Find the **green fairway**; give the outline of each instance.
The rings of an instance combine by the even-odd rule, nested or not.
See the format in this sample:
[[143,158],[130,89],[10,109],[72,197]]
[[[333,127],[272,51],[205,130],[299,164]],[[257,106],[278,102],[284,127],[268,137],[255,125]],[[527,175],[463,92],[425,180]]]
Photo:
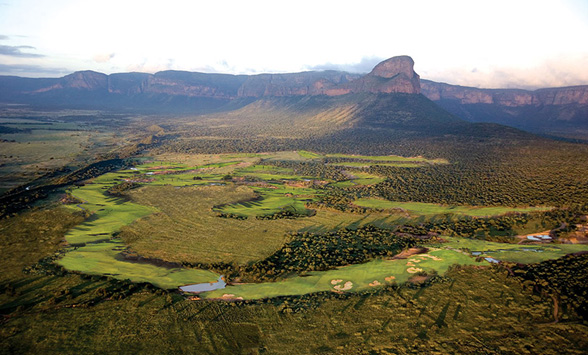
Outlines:
[[[164,266],[175,265],[128,261],[121,253],[128,247],[138,255],[167,262],[234,262],[241,264],[262,260],[271,255],[283,245],[288,231],[325,232],[342,228],[355,228],[368,224],[388,228],[403,221],[399,216],[377,211],[360,215],[329,211],[318,211],[314,217],[293,219],[259,220],[252,218],[287,211],[306,216],[310,211],[304,206],[307,202],[316,201],[322,191],[301,176],[295,175],[293,169],[253,163],[257,156],[244,156],[245,162],[219,156],[183,157],[192,164],[156,160],[128,169],[102,175],[83,186],[70,189],[70,194],[84,203],[67,207],[72,210],[86,209],[92,215],[86,221],[70,230],[66,235],[67,242],[78,246],[69,250],[58,262],[67,269],[89,274],[107,275],[137,282],[148,282],[163,288],[174,288],[185,284],[215,281],[219,275],[210,271]],[[587,249],[582,245],[532,246],[492,243],[474,240],[450,238],[450,242],[431,249],[428,254],[416,255],[404,260],[380,260],[297,276],[278,282],[236,285],[207,293],[204,297],[215,298],[226,295],[251,299],[290,295],[299,295],[321,291],[354,292],[393,282],[404,283],[417,273],[443,273],[453,264],[467,265],[476,263],[474,257],[459,250],[480,251],[480,255],[507,261],[532,262],[556,258],[566,254]],[[512,212],[544,211],[550,208],[525,208],[446,206],[425,203],[395,202],[365,197],[355,202],[358,206],[385,210],[402,209],[414,215],[429,217],[450,213],[471,216],[492,216]],[[362,171],[343,171],[350,179],[335,184],[352,186],[377,184],[385,178]],[[143,186],[127,192],[124,198],[107,195],[105,190],[122,181],[136,181]],[[244,220],[217,217],[218,212],[249,217]],[[247,176],[259,179],[253,182],[232,179]],[[294,181],[275,182],[282,179]]]
[[292,169],[282,168],[269,165],[253,165],[248,167],[236,169],[234,175],[240,177],[251,177],[263,180],[294,180],[311,179],[314,177],[296,175]]
[[389,162],[379,162],[374,161],[370,162],[353,162],[331,163],[327,165],[333,166],[344,167],[367,168],[373,165],[387,166],[394,167],[400,167],[411,168],[420,167],[423,165],[417,163],[400,161],[391,163]]
[[302,150],[301,150],[297,152],[301,157],[309,159],[317,159],[324,158],[324,156],[319,154],[308,151]]
[[270,187],[253,187],[252,189],[262,197],[258,200],[242,202],[224,206],[218,210],[222,212],[246,216],[256,216],[267,215],[286,210],[299,214],[307,214],[309,211],[305,207],[305,203],[316,199],[316,190],[308,188],[293,187],[285,185],[274,184]]
[[521,263],[527,264],[541,262],[547,260],[556,259],[568,254],[584,251],[588,251],[588,245],[584,244],[510,244],[491,242],[473,239],[445,237],[449,242],[438,245],[443,247],[466,250],[475,256],[490,257],[497,260]]
[[399,209],[404,210],[412,214],[419,215],[456,214],[465,215],[475,217],[495,216],[505,214],[511,212],[523,212],[546,211],[552,209],[548,207],[525,207],[521,208],[501,207],[485,207],[463,206],[445,206],[431,203],[409,202],[400,202],[371,198],[362,198],[353,202],[358,206],[376,209]]
[[358,155],[336,154],[327,154],[326,157],[338,158],[351,159],[366,160],[372,162],[373,165],[376,162],[413,162],[435,164],[448,164],[448,161],[445,159],[427,159],[423,157],[413,157],[391,156],[372,156]]
[[88,274],[107,275],[121,279],[128,279],[134,282],[148,282],[165,289],[169,289],[188,284],[197,283],[212,282],[216,281],[219,275],[207,270],[176,268],[171,268],[144,263],[122,260],[120,258],[120,251],[124,250],[125,246],[121,241],[116,240],[95,244],[89,244],[66,253],[64,257],[58,261],[58,264],[70,270]]
[[66,235],[67,242],[71,244],[86,243],[104,239],[108,239],[124,225],[129,224],[139,218],[154,212],[155,210],[151,208],[126,201],[120,198],[108,196],[104,194],[106,189],[116,183],[119,173],[109,173],[95,179],[93,183],[77,188],[72,189],[70,193],[72,196],[85,202],[80,205],[69,205],[68,207],[75,210],[84,209],[92,213],[91,217],[88,220],[69,231]]
[[477,264],[474,259],[467,255],[456,251],[437,249],[425,254],[415,255],[407,259],[387,260],[375,260],[362,264],[351,265],[332,270],[321,272],[311,272],[307,275],[290,278],[283,281],[254,284],[245,284],[228,286],[224,289],[203,293],[204,298],[222,298],[224,294],[231,298],[256,299],[290,295],[300,295],[320,291],[349,292],[357,292],[382,285],[394,283],[402,283],[408,281],[411,277],[420,272],[431,272],[435,271],[442,276],[451,265],[457,264],[464,265],[473,265]]

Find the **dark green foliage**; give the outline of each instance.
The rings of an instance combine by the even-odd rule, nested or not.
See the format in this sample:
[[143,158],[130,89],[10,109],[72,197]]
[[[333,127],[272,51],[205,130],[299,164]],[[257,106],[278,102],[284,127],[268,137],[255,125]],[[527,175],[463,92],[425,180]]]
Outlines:
[[580,253],[568,255],[556,260],[549,260],[537,264],[523,265],[516,265],[512,267],[515,275],[529,283],[527,283],[536,293],[550,295],[553,299],[554,303],[554,307],[564,307],[563,311],[554,309],[554,317],[556,322],[560,318],[562,313],[569,315],[570,311],[575,313],[585,320],[588,320],[588,295],[586,285],[588,285],[588,253]]
[[315,215],[316,211],[312,210],[308,210],[307,209],[308,213],[299,213],[296,211],[287,210],[283,210],[272,214],[256,216],[256,219],[263,220],[287,219],[293,219],[303,217],[310,217]]
[[417,245],[417,240],[411,237],[400,237],[388,230],[378,228],[371,226],[366,226],[356,230],[344,229],[324,234],[298,233],[292,234],[289,241],[278,251],[266,259],[258,262],[247,268],[247,273],[257,274],[261,279],[271,279],[288,273],[331,269],[338,266],[362,263],[377,257],[391,257],[403,250]]
[[127,191],[138,187],[142,185],[139,184],[134,182],[130,182],[124,181],[113,185],[106,190],[106,193],[111,195],[114,196],[120,197],[121,196]]
[[0,134],[5,134],[24,133],[29,134],[33,131],[32,130],[27,128],[23,129],[16,128],[12,127],[4,126],[0,126]]
[[221,218],[231,218],[239,220],[244,220],[248,218],[247,216],[235,214],[231,213],[217,212],[217,216]]

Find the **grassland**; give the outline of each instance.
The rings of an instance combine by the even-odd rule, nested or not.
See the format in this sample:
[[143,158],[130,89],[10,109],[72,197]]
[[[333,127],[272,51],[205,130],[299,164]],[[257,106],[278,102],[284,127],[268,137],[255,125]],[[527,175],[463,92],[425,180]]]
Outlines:
[[82,164],[95,154],[108,151],[114,142],[114,137],[103,127],[92,126],[82,123],[66,122],[59,120],[59,112],[46,113],[41,117],[32,117],[22,118],[0,113],[0,126],[18,130],[14,133],[0,133],[0,193],[35,179],[52,170],[66,166],[76,166]]
[[156,208],[161,211],[122,229],[121,236],[126,243],[142,255],[170,261],[211,262],[220,261],[242,263],[262,258],[270,254],[283,243],[285,232],[296,229],[296,225],[283,220],[261,222],[251,219],[243,221],[218,217],[212,209],[216,204],[229,203],[241,200],[250,200],[256,196],[249,187],[225,186],[189,187],[177,189],[173,187],[146,187],[133,192],[130,197],[138,203]]
[[369,198],[363,198],[353,201],[356,205],[367,208],[388,210],[397,209],[403,210],[411,214],[419,216],[429,216],[443,214],[453,214],[470,216],[475,217],[496,216],[514,212],[518,212],[522,213],[527,212],[546,211],[552,209],[548,207],[523,207],[519,208],[503,207],[485,207],[463,206],[447,206],[429,203],[411,202],[404,202],[390,201],[381,199]]

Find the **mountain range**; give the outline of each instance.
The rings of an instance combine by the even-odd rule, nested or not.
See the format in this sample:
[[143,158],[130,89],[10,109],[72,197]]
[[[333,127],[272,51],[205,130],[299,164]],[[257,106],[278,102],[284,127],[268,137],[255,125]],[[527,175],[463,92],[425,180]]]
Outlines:
[[179,112],[199,114],[208,112],[232,110],[245,106],[261,98],[318,96],[331,97],[362,93],[377,94],[398,94],[421,95],[432,101],[445,110],[467,121],[498,123],[537,133],[584,139],[588,136],[588,85],[558,88],[546,88],[533,91],[517,89],[483,89],[453,85],[421,79],[414,69],[414,61],[408,56],[397,56],[377,64],[370,73],[363,75],[337,71],[314,71],[297,73],[246,75],[214,74],[182,71],[164,71],[153,74],[141,73],[121,73],[108,75],[91,71],[81,71],[59,78],[25,78],[13,76],[0,76],[0,103],[13,103],[56,108],[83,108],[157,112]]

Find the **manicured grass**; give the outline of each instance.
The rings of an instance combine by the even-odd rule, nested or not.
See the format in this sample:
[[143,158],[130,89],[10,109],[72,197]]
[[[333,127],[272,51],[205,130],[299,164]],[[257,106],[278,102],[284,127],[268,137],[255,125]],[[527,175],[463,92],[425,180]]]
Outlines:
[[419,162],[433,164],[448,164],[449,162],[445,159],[427,159],[423,157],[413,157],[391,156],[370,156],[358,155],[336,154],[328,154],[325,156],[336,158],[356,159],[367,160],[377,162]]
[[104,194],[105,190],[110,186],[116,183],[119,175],[116,173],[111,173],[100,176],[94,182],[81,187],[70,190],[71,195],[85,202],[79,205],[68,205],[68,209],[75,210],[85,209],[93,213],[91,217],[86,221],[70,230],[66,235],[66,241],[71,244],[86,243],[110,238],[112,234],[120,230],[123,225],[129,224],[139,218],[147,215],[153,213],[155,209],[126,201],[120,198],[108,196]]
[[58,260],[58,264],[70,270],[88,274],[105,275],[109,275],[116,278],[124,279],[128,279],[134,282],[148,282],[165,289],[175,288],[186,284],[210,282],[216,281],[219,275],[207,270],[176,268],[170,268],[143,263],[120,260],[120,251],[124,249],[125,245],[120,241],[115,240],[96,244],[89,244],[66,253],[64,257]]
[[379,183],[384,181],[387,178],[379,176],[363,172],[357,171],[353,171],[352,174],[357,178],[352,181],[358,185],[371,185]]
[[438,244],[443,247],[467,250],[470,252],[482,252],[481,257],[491,257],[501,261],[507,261],[527,264],[540,262],[552,259],[556,259],[568,254],[583,251],[588,251],[588,245],[582,244],[509,244],[483,241],[472,239],[444,237],[450,241],[448,243]]
[[350,162],[336,163],[332,163],[326,164],[331,166],[348,167],[363,168],[367,168],[374,165],[399,167],[412,168],[424,166],[421,164],[409,162],[404,162],[400,161],[400,162],[391,163],[383,162]]
[[307,176],[295,175],[293,169],[282,168],[269,165],[253,165],[248,167],[236,169],[234,175],[241,177],[253,177],[264,180],[294,180],[311,179],[314,177]]
[[546,211],[552,209],[549,207],[523,207],[519,208],[503,207],[485,207],[463,206],[445,206],[436,204],[415,202],[400,202],[371,198],[364,198],[354,201],[354,204],[363,207],[378,209],[402,209],[412,214],[419,215],[456,214],[478,217],[493,216],[502,215],[511,212],[525,212]]
[[462,265],[473,265],[477,264],[473,258],[465,254],[450,250],[439,250],[431,251],[425,255],[416,255],[407,259],[389,260],[375,260],[362,264],[351,265],[332,270],[321,272],[312,272],[307,275],[290,278],[283,281],[254,284],[245,284],[228,286],[224,289],[203,293],[205,298],[220,298],[225,294],[229,294],[246,299],[255,299],[291,295],[299,295],[322,291],[338,291],[349,282],[351,287],[347,290],[343,289],[342,292],[355,292],[377,287],[381,285],[406,282],[419,271],[431,272],[435,270],[438,274],[443,275],[451,265],[457,264]]
[[316,199],[316,190],[307,188],[292,187],[284,185],[274,184],[273,188],[257,187],[251,188],[263,197],[259,200],[253,201],[248,201],[224,206],[218,211],[246,216],[256,216],[272,214],[284,210],[289,210],[298,213],[307,213],[308,211],[305,207],[305,203]]
[[299,150],[301,151],[297,151],[297,152],[301,157],[309,159],[319,159],[324,157],[324,156],[317,153],[309,152],[311,151]]

